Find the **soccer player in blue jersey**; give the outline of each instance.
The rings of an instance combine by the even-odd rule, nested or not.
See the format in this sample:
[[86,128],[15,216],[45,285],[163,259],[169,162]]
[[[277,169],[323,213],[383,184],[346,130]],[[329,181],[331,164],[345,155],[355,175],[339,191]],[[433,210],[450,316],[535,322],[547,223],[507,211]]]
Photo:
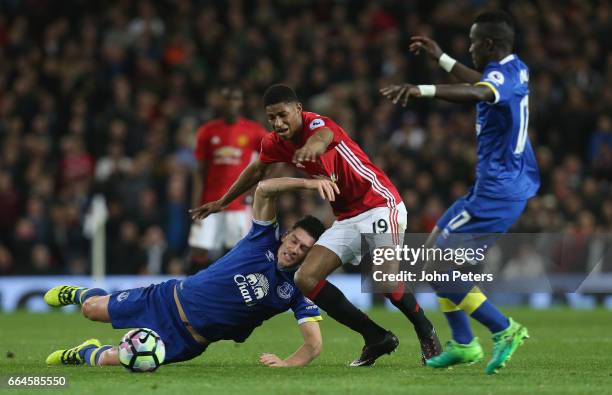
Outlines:
[[[514,27],[511,17],[501,10],[478,15],[470,31],[470,52],[476,70],[461,64],[442,52],[436,42],[426,37],[412,37],[411,51],[417,53],[423,51],[439,62],[441,67],[467,84],[440,85],[392,85],[381,89],[381,93],[395,103],[401,102],[405,106],[410,98],[433,98],[462,103],[476,103],[477,111],[476,131],[478,159],[475,184],[466,195],[457,200],[443,215],[430,235],[428,244],[444,248],[452,245],[452,234],[498,234],[507,232],[523,211],[529,198],[535,195],[539,187],[539,173],[534,153],[528,137],[528,94],[529,70],[513,51]],[[484,371],[488,374],[496,373],[502,367],[528,335],[526,328],[503,314],[472,283],[454,283],[452,293],[432,283],[438,294],[440,305],[450,325],[453,337],[443,353],[425,361],[428,366],[440,368],[462,363],[476,362],[483,358],[483,352],[477,338],[473,336],[469,323],[468,314],[492,331],[494,345],[493,354]]]
[[[318,322],[321,318],[318,307],[302,295],[293,281],[294,273],[325,228],[319,220],[311,216],[301,219],[282,238],[276,218],[276,196],[285,191],[304,189],[317,190],[323,198],[332,201],[339,192],[338,187],[330,180],[280,178],[261,181],[256,189],[253,207],[253,220],[250,232],[224,256],[208,268],[182,280],[172,280],[142,288],[130,289],[109,294],[102,289],[71,286],[57,286],[47,292],[44,299],[50,306],[80,305],[83,315],[90,320],[109,323],[115,328],[150,328],[157,332],[165,343],[166,353],[165,364],[192,359],[204,352],[209,344],[221,340],[245,341],[255,328],[271,317],[291,309],[299,325],[305,343],[294,353],[284,360],[273,354],[262,354],[260,361],[269,366],[305,366],[320,354],[322,341]],[[90,339],[71,349],[57,350],[48,356],[46,362],[51,365],[119,365],[118,347],[109,345],[103,345],[96,339]]]

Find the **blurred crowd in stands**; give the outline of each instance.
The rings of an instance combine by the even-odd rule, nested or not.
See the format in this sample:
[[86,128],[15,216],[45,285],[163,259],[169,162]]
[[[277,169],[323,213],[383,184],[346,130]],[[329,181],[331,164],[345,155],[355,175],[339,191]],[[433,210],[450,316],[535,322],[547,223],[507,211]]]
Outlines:
[[[474,107],[421,100],[402,108],[382,99],[377,89],[393,82],[454,82],[434,61],[408,53],[409,36],[417,34],[434,37],[447,53],[470,66],[468,30],[477,12],[505,6],[517,21],[516,52],[530,68],[530,133],[542,174],[542,188],[513,230],[519,232],[564,232],[582,237],[612,231],[612,5],[610,1],[494,1],[472,0],[428,1],[406,0],[389,1],[245,0],[241,1],[141,0],[98,1],[6,0],[0,2],[0,267],[0,274],[85,274],[90,272],[90,242],[83,230],[91,198],[97,193],[106,196],[109,216],[106,231],[108,273],[184,273],[191,200],[191,177],[196,165],[192,152],[196,127],[215,116],[218,85],[236,82],[245,90],[245,115],[267,126],[260,98],[267,85],[282,81],[294,87],[307,109],[333,117],[392,179],[409,209],[409,232],[429,232],[450,202],[465,193],[474,178],[475,156]],[[329,208],[314,196],[295,194],[281,199],[282,220],[286,225],[307,211],[332,220]],[[564,267],[569,272],[585,268]]]

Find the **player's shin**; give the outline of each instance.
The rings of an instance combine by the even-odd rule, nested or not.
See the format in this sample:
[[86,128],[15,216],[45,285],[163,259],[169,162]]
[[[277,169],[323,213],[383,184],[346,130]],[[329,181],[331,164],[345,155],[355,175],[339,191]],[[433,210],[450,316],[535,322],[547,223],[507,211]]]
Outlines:
[[469,344],[474,337],[470,325],[468,316],[464,311],[460,309],[449,299],[443,297],[439,297],[438,300],[440,307],[446,318],[451,329],[452,336],[453,340],[460,344]]
[[376,343],[385,338],[386,331],[374,322],[364,313],[353,305],[338,288],[325,280],[321,280],[317,286],[306,295],[312,300],[330,316],[337,321],[362,335],[367,344]]
[[[109,345],[105,345],[98,347],[93,345],[84,348],[78,352],[82,359],[87,365],[92,366],[115,365],[119,364],[118,354],[116,358],[118,363],[112,363],[113,358],[106,355],[113,350],[113,346]],[[102,359],[103,355],[106,358]]]
[[496,333],[508,328],[510,323],[507,317],[497,309],[477,287],[470,284],[469,291],[457,293],[440,294],[453,302],[457,307],[488,328],[492,333]]
[[423,310],[419,305],[414,295],[405,289],[405,284],[401,282],[397,284],[395,291],[389,293],[385,293],[385,295],[395,307],[396,307],[410,320],[414,327],[416,332],[419,337],[432,335],[433,326],[426,316]]
[[75,295],[75,303],[82,305],[85,301],[91,297],[96,296],[104,296],[109,293],[103,289],[99,288],[82,288],[76,290]]

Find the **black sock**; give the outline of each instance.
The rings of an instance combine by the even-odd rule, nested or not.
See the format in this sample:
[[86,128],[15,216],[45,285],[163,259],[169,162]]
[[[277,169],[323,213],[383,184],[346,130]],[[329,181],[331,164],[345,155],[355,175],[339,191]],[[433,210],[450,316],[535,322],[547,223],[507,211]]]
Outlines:
[[348,300],[340,290],[332,284],[323,279],[308,296],[312,300],[321,308],[327,312],[327,314],[340,323],[361,334],[367,344],[375,343],[383,340],[387,331],[374,322],[364,313],[353,305]]
[[433,327],[433,326],[426,316],[423,310],[419,305],[414,296],[411,292],[404,292],[404,285],[403,283],[392,293],[384,294],[391,302],[397,308],[410,320],[414,327],[415,331],[419,337],[430,337]]

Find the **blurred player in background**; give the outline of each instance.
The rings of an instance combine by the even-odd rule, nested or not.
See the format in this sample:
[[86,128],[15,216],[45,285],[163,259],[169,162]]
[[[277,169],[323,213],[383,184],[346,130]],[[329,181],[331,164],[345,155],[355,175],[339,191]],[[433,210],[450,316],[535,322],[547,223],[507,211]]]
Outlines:
[[[401,244],[407,221],[406,209],[399,194],[386,175],[373,164],[367,156],[339,125],[329,118],[302,110],[302,106],[292,88],[282,85],[272,85],[264,94],[263,100],[267,116],[274,133],[269,134],[263,139],[259,159],[246,168],[238,179],[221,199],[207,204],[192,211],[194,217],[201,218],[222,210],[265,176],[268,165],[280,162],[289,163],[313,177],[325,177],[338,185],[340,192],[336,200],[330,202],[337,220],[319,239],[296,274],[295,281],[300,290],[328,313],[334,319],[361,334],[365,342],[361,356],[352,362],[352,366],[372,365],[378,357],[397,349],[398,341],[395,335],[379,326],[349,302],[339,289],[324,279],[344,263],[359,264],[361,257],[361,233],[381,233],[389,235],[386,247]],[[385,294],[395,306],[407,316],[413,325],[420,342],[423,360],[439,354],[440,346],[434,328],[410,292],[405,292],[401,285]]]
[[[339,189],[330,180],[310,180],[290,178],[279,178],[262,181],[256,189],[250,231],[232,250],[208,268],[182,281],[172,280],[144,288],[130,289],[109,294],[103,289],[63,285],[52,288],[43,296],[47,304],[57,307],[72,304],[80,305],[83,315],[90,320],[109,323],[115,328],[151,328],[159,334],[166,347],[166,364],[192,359],[204,352],[210,343],[222,340],[245,341],[262,322],[289,309],[293,311],[305,343],[293,354],[284,360],[273,354],[262,354],[260,362],[273,367],[306,365],[320,354],[322,341],[318,322],[321,318],[318,307],[303,296],[293,282],[294,273],[325,228],[319,220],[311,216],[302,217],[282,238],[276,216],[276,198],[282,192],[303,189],[317,190],[322,198],[333,201]],[[118,347],[102,344],[96,339],[90,339],[71,349],[57,350],[48,356],[46,362],[50,365],[119,365]]]
[[[244,169],[248,166],[257,154],[262,138],[268,133],[259,123],[241,117],[243,102],[243,91],[237,86],[224,86],[219,91],[221,102],[220,110],[222,118],[211,120],[198,128],[195,155],[199,165],[193,179],[193,202],[194,206],[217,200],[225,193]],[[223,211],[210,216],[202,220],[195,220],[192,225],[189,237],[189,244],[191,251],[191,274],[207,266],[209,262],[209,251],[216,250],[227,251],[248,232],[250,225],[250,207],[242,196],[225,207]]]
[[[528,135],[528,119],[529,69],[513,52],[514,25],[510,16],[502,11],[483,13],[476,18],[470,32],[470,52],[477,71],[459,63],[442,52],[437,43],[426,37],[413,37],[410,49],[416,53],[423,51],[439,62],[442,68],[467,84],[441,85],[393,85],[382,89],[381,93],[395,103],[400,102],[405,106],[409,98],[433,98],[462,103],[476,103],[477,164],[475,184],[466,195],[459,199],[444,213],[431,233],[428,244],[444,248],[452,246],[454,234],[498,234],[507,232],[523,212],[528,200],[536,194],[540,184],[538,167]],[[440,285],[432,284],[438,292],[439,302],[452,330],[453,337],[442,354],[426,361],[428,366],[442,368],[461,363],[471,363],[483,359],[483,352],[477,338],[473,336],[469,323],[468,314],[492,331],[494,345],[493,354],[485,370],[487,374],[497,373],[528,335],[526,328],[500,312],[477,287],[467,282],[453,285],[453,292],[440,291]],[[485,247],[491,245],[488,237]]]

